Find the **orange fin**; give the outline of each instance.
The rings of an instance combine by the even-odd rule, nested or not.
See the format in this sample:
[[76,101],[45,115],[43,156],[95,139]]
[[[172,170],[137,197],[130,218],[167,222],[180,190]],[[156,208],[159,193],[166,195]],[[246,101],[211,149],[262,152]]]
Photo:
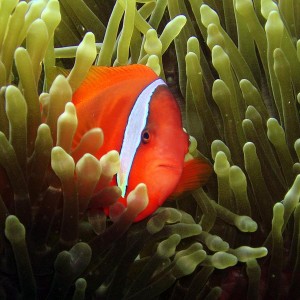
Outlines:
[[89,71],[87,76],[83,82],[80,86],[75,92],[73,96],[73,103],[76,104],[85,100],[88,99],[107,87],[114,85],[119,82],[126,80],[131,80],[135,78],[143,78],[148,82],[153,80],[158,77],[153,70],[146,66],[142,65],[135,64],[124,66],[114,67],[92,66]]
[[177,186],[171,196],[171,197],[175,197],[181,194],[186,191],[190,191],[198,188],[202,186],[207,182],[211,175],[213,170],[212,166],[209,161],[204,158],[199,157],[185,162],[182,174]]

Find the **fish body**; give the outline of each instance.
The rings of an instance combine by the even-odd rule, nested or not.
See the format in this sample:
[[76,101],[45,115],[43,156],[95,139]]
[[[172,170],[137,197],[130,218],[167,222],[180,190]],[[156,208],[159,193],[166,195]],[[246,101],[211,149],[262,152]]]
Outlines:
[[[118,200],[126,206],[126,196],[140,183],[146,183],[148,192],[149,204],[137,217],[135,221],[142,220],[156,210],[172,194],[195,188],[207,180],[211,171],[210,165],[205,161],[195,159],[187,163],[183,160],[188,152],[189,140],[187,133],[182,129],[182,120],[179,105],[164,81],[157,76],[150,68],[142,65],[132,65],[121,67],[93,67],[86,79],[74,94],[72,100],[76,107],[78,122],[78,127],[75,135],[73,148],[77,146],[85,132],[99,126],[103,131],[105,140],[103,145],[94,155],[99,158],[110,150],[117,150],[120,155],[120,169],[113,181],[121,188],[122,197]],[[109,214],[109,209],[104,210]]]

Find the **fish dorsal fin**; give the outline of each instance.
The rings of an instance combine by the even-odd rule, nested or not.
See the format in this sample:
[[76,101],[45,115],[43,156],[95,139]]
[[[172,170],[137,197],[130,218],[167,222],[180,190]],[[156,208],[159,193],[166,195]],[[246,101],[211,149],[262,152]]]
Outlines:
[[92,66],[89,71],[87,76],[80,86],[73,95],[73,101],[75,105],[92,97],[100,91],[101,91],[108,87],[115,85],[119,82],[123,82],[127,80],[141,79],[145,80],[145,84],[152,81],[158,77],[153,70],[146,66],[142,65],[135,64],[126,66],[112,67]]
[[198,188],[202,186],[207,182],[211,175],[213,170],[211,165],[206,159],[202,158],[195,158],[185,162],[183,170],[179,181],[174,191],[170,197],[176,197],[185,192],[193,190]]

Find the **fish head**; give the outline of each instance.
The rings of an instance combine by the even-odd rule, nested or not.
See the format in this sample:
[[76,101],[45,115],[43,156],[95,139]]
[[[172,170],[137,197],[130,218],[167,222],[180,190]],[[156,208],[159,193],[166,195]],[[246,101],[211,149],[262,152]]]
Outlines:
[[[126,156],[125,147],[121,151],[121,168],[117,180],[125,198],[139,183],[145,183],[147,187],[149,200],[149,204],[137,217],[135,221],[138,221],[146,217],[156,210],[167,198],[173,192],[177,185],[181,176],[184,164],[184,159],[185,155],[188,151],[188,136],[182,127],[181,113],[178,104],[169,90],[166,86],[158,86],[152,96],[146,118],[145,125],[138,134],[138,144],[136,148],[130,169],[128,169],[128,156],[133,153],[128,151]],[[134,141],[134,137],[128,140],[131,146]],[[136,117],[141,117],[139,113]],[[127,175],[127,180],[124,179]]]

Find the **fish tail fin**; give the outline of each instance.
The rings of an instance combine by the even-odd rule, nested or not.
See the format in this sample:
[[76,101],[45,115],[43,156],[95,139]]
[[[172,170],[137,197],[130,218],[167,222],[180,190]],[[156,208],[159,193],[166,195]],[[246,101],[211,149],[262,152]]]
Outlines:
[[213,169],[211,164],[208,160],[203,157],[198,157],[184,162],[184,167],[179,181],[171,197],[175,197],[187,191],[194,190],[206,184],[212,173]]

